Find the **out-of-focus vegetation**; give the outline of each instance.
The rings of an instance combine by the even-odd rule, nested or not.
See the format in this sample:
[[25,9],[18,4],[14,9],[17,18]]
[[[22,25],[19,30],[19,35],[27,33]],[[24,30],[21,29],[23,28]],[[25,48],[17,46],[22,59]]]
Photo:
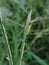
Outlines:
[[0,0],[0,65],[49,65],[49,0]]

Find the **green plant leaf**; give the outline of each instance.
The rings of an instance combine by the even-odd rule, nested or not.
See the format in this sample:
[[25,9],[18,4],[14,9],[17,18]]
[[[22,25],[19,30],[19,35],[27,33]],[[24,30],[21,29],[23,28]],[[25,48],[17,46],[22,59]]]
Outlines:
[[35,54],[33,52],[29,51],[26,52],[33,57],[40,65],[47,65],[47,63]]

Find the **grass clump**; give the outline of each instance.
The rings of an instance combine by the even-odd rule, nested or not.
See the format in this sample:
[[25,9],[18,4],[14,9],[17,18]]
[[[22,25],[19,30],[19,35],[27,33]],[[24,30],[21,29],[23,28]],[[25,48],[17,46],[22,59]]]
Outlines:
[[1,0],[0,1],[0,65],[49,65],[49,0],[3,0],[5,1]]

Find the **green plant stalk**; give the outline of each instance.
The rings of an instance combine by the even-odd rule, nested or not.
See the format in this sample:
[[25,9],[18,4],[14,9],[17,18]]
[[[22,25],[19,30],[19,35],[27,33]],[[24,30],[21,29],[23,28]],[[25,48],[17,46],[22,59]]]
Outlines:
[[9,61],[9,65],[13,65],[12,54],[10,49],[10,45],[9,44],[8,39],[5,28],[3,24],[3,21],[1,9],[0,7],[0,18],[1,22],[0,20],[1,25],[5,38],[8,51],[9,56],[8,54]]
[[28,15],[26,23],[24,30],[24,33],[22,43],[21,54],[20,60],[20,64],[18,65],[22,65],[22,62],[24,51],[25,46],[26,42],[25,44],[26,38],[26,37],[29,33],[30,28],[29,27],[30,22],[31,20],[31,16],[32,10],[31,10]]
[[25,32],[25,28],[24,30],[24,34],[22,42],[22,46],[21,51],[22,49],[21,54],[20,61],[20,65],[22,64],[22,60],[24,52],[25,44],[26,35]]

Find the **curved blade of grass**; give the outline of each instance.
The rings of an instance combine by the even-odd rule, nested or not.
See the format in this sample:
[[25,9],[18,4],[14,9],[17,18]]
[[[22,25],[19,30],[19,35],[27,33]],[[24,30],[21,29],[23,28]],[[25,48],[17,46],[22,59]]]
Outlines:
[[30,51],[25,51],[30,55],[41,65],[49,65],[47,63],[35,54],[34,53]]
[[7,47],[8,53],[8,57],[10,58],[9,63],[9,65],[13,65],[12,54],[11,53],[10,46],[8,40],[8,39],[5,28],[3,24],[2,13],[2,9],[0,7],[0,13],[1,25],[5,38]]
[[22,60],[24,52],[25,44],[26,37],[28,33],[28,27],[31,20],[31,16],[32,10],[31,10],[28,15],[26,23],[24,30],[24,33],[22,42],[22,46],[21,50],[22,48],[21,52],[20,63],[20,65],[22,64]]

